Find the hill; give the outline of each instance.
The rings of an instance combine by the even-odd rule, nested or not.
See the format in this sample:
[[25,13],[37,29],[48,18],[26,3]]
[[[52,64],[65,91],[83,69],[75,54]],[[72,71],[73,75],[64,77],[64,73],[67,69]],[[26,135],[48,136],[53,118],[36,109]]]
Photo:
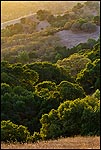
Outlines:
[[[93,39],[97,40],[99,38],[100,30],[99,6],[99,4],[98,3],[90,2],[90,4],[85,2],[86,3],[77,3],[71,10],[58,15],[53,15],[52,12],[45,10],[38,10],[36,14],[34,14],[24,17],[25,18],[16,19],[10,22],[10,25],[6,25],[6,29],[2,29],[1,36],[2,49],[1,52],[2,59],[7,60],[11,62],[15,62],[19,61],[19,58],[23,51],[24,52],[26,56],[26,60],[28,60],[28,62],[37,61],[44,61],[55,62],[62,57],[57,54],[56,47],[62,47],[66,46],[65,50],[66,49],[72,48],[80,43],[85,43],[89,39]],[[85,10],[89,10],[89,13],[86,13]],[[66,55],[62,56],[66,58]],[[62,54],[62,49],[61,52]]]
[[61,137],[88,136],[100,136],[100,35],[100,25],[99,2],[92,1],[88,1],[84,3],[78,3],[69,10],[56,15],[46,9],[41,9],[36,12],[36,14],[27,15],[17,20],[10,21],[1,31],[1,141],[8,142],[21,142],[25,143],[29,142],[33,143],[39,140],[57,139]]
[[9,2],[2,1],[1,4],[1,22],[5,22],[11,20],[16,19],[23,16],[28,15],[32,13],[36,13],[37,11],[41,9],[45,9],[53,12],[53,14],[60,14],[65,11],[70,9],[78,2],[61,2],[61,3],[57,1],[58,2],[48,1],[50,2],[44,1],[45,2],[39,1],[40,2],[36,1],[27,2],[21,1],[20,3],[15,1],[16,2],[7,1]]
[[1,148],[4,149],[9,149],[7,148],[12,149],[100,149],[100,137],[81,137],[77,136],[79,137],[71,137],[65,138],[61,138],[57,140],[41,141],[43,142],[32,143],[26,144],[28,143],[22,144],[9,144],[1,143]]

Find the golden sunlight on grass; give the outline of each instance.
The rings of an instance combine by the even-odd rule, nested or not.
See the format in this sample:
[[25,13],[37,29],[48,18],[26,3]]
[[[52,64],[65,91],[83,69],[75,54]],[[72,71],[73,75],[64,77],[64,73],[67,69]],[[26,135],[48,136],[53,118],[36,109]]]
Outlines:
[[100,137],[94,136],[96,137],[84,137],[79,136],[75,137],[61,138],[57,140],[42,141],[35,143],[30,143],[26,144],[28,143],[22,144],[8,144],[2,143],[1,145],[1,149],[100,149]]

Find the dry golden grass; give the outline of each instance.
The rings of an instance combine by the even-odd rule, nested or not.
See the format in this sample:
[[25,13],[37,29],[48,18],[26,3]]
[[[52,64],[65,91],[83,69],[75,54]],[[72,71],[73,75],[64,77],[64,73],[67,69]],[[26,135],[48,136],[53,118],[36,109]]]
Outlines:
[[100,149],[100,137],[94,136],[96,137],[89,137],[91,136],[85,137],[77,136],[75,137],[61,138],[57,140],[41,141],[36,143],[32,143],[18,144],[20,143],[16,144],[9,144],[1,143],[1,149]]

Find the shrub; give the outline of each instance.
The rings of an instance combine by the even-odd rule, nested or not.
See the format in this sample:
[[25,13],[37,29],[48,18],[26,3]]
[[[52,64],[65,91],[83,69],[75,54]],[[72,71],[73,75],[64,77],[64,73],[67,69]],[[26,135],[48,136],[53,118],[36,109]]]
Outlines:
[[91,34],[91,32],[95,32],[97,28],[96,25],[90,22],[88,22],[83,24],[82,23],[81,29],[86,32],[90,32]]
[[81,129],[81,135],[100,135],[100,101],[98,101],[98,99],[91,97],[86,97],[85,99],[86,103],[88,100],[88,104],[89,104],[87,108],[86,106],[82,114],[81,121],[82,122]]
[[71,30],[74,31],[80,31],[81,29],[81,24],[78,22],[74,23],[73,23],[71,27]]
[[62,60],[57,61],[57,63],[58,65],[63,67],[67,70],[69,74],[75,78],[76,78],[77,74],[83,69],[84,69],[87,63],[90,62],[90,59],[87,58],[83,55],[77,54],[79,53],[75,53],[69,56],[70,57],[65,58]]
[[100,25],[100,16],[94,16],[93,21],[96,25]]
[[58,123],[59,119],[57,113],[57,111],[53,109],[49,112],[49,115],[47,114],[42,115],[42,119],[41,117],[40,121],[42,125],[42,128],[40,130],[40,134],[43,140],[44,138],[44,140],[47,139],[53,138],[51,139],[59,137],[61,134],[61,126],[59,122]]
[[35,142],[41,139],[41,136],[39,132],[34,132],[34,134],[30,137],[32,138],[32,142]]
[[14,141],[23,142],[27,142],[28,138],[30,135],[30,134],[26,127],[21,125],[19,125],[19,126],[13,123],[9,120],[5,121],[4,119],[2,122],[1,120],[1,141],[5,141],[8,142],[6,141],[12,142],[10,141],[16,142]]
[[85,96],[85,94],[83,88],[78,85],[79,84],[74,84],[70,82],[66,81],[62,81],[58,86],[58,89],[60,93],[60,95],[62,98],[62,100],[67,100],[65,99],[73,100],[77,98],[81,97],[81,98]]
[[73,101],[70,101],[68,100],[63,103],[61,103],[57,110],[52,109],[49,113],[50,114],[46,114],[42,115],[42,117],[40,121],[42,125],[42,127],[40,130],[40,132],[42,139],[46,139],[55,138],[62,136],[65,137],[79,135],[99,135],[100,133],[100,101],[92,96],[87,96],[83,99],[79,99],[79,98]]
[[98,88],[93,94],[92,96],[95,98],[99,99],[100,101],[100,90]]
[[64,26],[65,31],[66,30],[69,30],[74,22],[75,21],[70,21],[72,22],[66,22]]
[[2,83],[1,84],[1,95],[4,95],[6,93],[10,93],[12,89],[11,88],[9,85],[10,84]]

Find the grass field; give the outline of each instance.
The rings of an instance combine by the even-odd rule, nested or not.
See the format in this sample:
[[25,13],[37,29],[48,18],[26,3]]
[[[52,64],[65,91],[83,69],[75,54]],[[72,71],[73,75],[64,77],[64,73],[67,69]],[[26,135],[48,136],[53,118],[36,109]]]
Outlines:
[[32,143],[18,144],[20,143],[14,144],[1,143],[1,149],[100,149],[100,137],[94,136],[96,137],[89,137],[91,136],[86,137],[82,137],[79,136],[75,137],[61,138],[57,140],[41,141],[36,143]]

